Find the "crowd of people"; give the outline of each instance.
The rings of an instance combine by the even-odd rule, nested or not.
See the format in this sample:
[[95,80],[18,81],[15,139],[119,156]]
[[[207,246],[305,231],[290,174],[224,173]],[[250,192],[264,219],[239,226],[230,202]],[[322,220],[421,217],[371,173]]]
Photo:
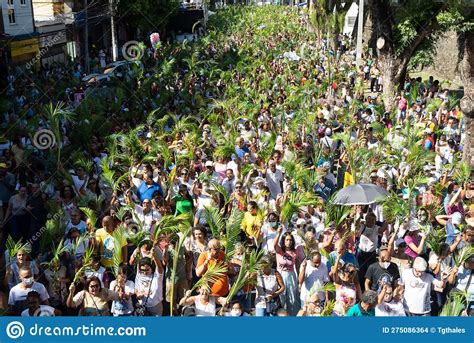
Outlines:
[[[306,10],[268,6],[264,7],[228,7],[212,16],[207,35],[197,42],[167,46],[143,55],[143,73],[118,79],[102,87],[80,85],[81,67],[51,66],[48,70],[11,79],[12,100],[1,121],[6,132],[0,145],[0,270],[0,306],[5,314],[27,316],[387,316],[472,315],[474,307],[472,272],[474,268],[474,182],[471,169],[460,161],[465,136],[463,115],[455,98],[435,79],[409,78],[389,109],[382,104],[382,74],[375,57],[366,57],[364,65],[357,67],[351,40],[341,35],[335,48],[332,39],[318,41],[308,29]],[[379,201],[350,206],[336,204],[333,197],[340,189],[357,184],[375,184],[389,194]],[[36,133],[51,133],[46,149]],[[287,52],[301,55],[296,58],[284,57]]]

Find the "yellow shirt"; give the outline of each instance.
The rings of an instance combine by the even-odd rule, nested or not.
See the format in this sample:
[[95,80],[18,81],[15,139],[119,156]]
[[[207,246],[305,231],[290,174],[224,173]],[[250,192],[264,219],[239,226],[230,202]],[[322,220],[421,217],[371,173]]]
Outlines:
[[[115,248],[115,241],[113,236],[104,229],[102,228],[96,231],[95,236],[98,243],[99,243],[101,259],[101,264],[105,267],[114,267],[114,259],[113,259]],[[125,238],[123,238],[121,244],[122,247],[126,246],[127,242]]]
[[255,215],[257,216],[251,216],[253,215],[249,212],[245,212],[243,220],[241,226],[242,230],[246,233],[248,237],[254,237],[256,238],[261,226],[262,226],[263,220],[262,216],[259,214]]
[[344,182],[343,187],[344,187],[355,184],[354,183],[354,179],[351,173],[345,172],[344,175]]

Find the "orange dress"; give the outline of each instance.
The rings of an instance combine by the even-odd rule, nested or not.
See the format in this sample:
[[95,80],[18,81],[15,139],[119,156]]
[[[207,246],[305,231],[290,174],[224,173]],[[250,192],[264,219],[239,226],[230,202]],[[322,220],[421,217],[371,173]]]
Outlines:
[[[224,276],[218,279],[215,283],[211,284],[211,295],[224,297],[228,294],[229,290],[229,281],[226,273]],[[220,250],[218,258],[211,258],[209,265],[214,265],[218,263],[226,264],[225,259],[225,253]],[[200,254],[196,268],[200,267],[206,260],[210,252],[206,251]]]

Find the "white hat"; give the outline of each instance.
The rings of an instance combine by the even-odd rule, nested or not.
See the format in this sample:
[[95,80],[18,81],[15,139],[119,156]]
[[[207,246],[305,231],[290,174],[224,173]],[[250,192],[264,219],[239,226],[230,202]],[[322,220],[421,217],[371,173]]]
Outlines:
[[427,271],[426,270],[428,266],[428,265],[425,259],[419,256],[417,257],[416,257],[413,263],[413,269],[414,269],[421,272]]
[[260,177],[256,177],[254,181],[254,184],[261,183],[265,183],[265,179],[264,178],[259,176]]
[[326,128],[325,131],[325,135],[327,136],[331,136],[332,134],[332,130],[330,128]]
[[205,167],[213,167],[214,165],[212,161],[206,161],[205,163]]
[[296,225],[303,225],[307,224],[306,220],[301,218],[300,218],[296,221]]
[[462,221],[462,214],[460,212],[456,212],[452,214],[451,220],[452,224],[457,225],[459,225]]

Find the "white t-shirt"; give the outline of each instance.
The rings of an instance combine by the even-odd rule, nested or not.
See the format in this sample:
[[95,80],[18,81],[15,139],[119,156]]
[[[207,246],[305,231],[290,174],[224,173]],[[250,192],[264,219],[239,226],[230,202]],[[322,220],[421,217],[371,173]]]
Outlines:
[[401,279],[405,286],[404,297],[404,306],[407,311],[416,314],[422,314],[429,313],[431,310],[430,297],[431,285],[438,282],[431,274],[423,273],[420,277],[416,277],[413,272],[412,268],[403,271]]
[[162,217],[160,213],[154,209],[151,209],[148,213],[144,214],[144,208],[141,206],[136,204],[134,208],[134,215],[135,219],[143,224],[143,230],[147,232],[148,233],[153,233],[155,228],[156,224],[152,224],[153,221],[158,222],[160,221]]
[[[318,268],[313,267],[308,260],[305,270],[305,278],[301,290],[300,299],[303,304],[307,299],[306,298],[312,287],[318,282],[321,286],[328,282],[329,282],[329,278],[328,271],[326,264],[321,262]],[[325,299],[325,293],[320,291],[318,293],[318,297],[321,301]]]
[[373,252],[376,250],[378,243],[378,236],[379,226],[375,225],[374,227],[370,228],[366,226],[362,229],[362,232],[360,238],[359,247],[361,251],[366,252]]
[[135,283],[135,293],[144,293],[143,301],[145,302],[146,307],[153,307],[159,304],[163,300],[162,289],[163,279],[163,275],[155,271],[154,275],[147,276],[141,275],[139,272],[136,276]]
[[271,196],[274,200],[278,195],[278,194],[282,193],[282,189],[281,184],[283,181],[283,175],[282,171],[277,168],[275,172],[274,173],[269,169],[267,169],[266,176],[266,182],[271,194]]
[[9,305],[13,305],[17,302],[26,300],[27,294],[31,291],[37,291],[40,295],[41,301],[45,301],[49,299],[49,295],[44,285],[38,282],[34,282],[30,288],[25,289],[21,288],[22,284],[19,284],[15,286],[10,290],[8,302]]
[[375,307],[375,316],[381,316],[379,317],[388,316],[406,316],[405,310],[402,302],[394,302],[393,300],[390,302],[383,302]]
[[[53,307],[46,305],[40,305],[40,308],[35,311],[34,315],[37,316],[55,316],[55,312],[54,314],[55,309]],[[22,311],[21,316],[24,317],[30,317],[29,310],[30,309],[25,309],[27,310]]]
[[[131,314],[134,309],[132,299],[119,301],[112,301],[111,313],[115,316],[120,315]],[[127,280],[125,283],[124,291],[125,289],[125,294],[134,294],[135,290],[135,285],[133,281]],[[118,281],[114,280],[110,284],[110,290],[115,291],[115,287]]]

